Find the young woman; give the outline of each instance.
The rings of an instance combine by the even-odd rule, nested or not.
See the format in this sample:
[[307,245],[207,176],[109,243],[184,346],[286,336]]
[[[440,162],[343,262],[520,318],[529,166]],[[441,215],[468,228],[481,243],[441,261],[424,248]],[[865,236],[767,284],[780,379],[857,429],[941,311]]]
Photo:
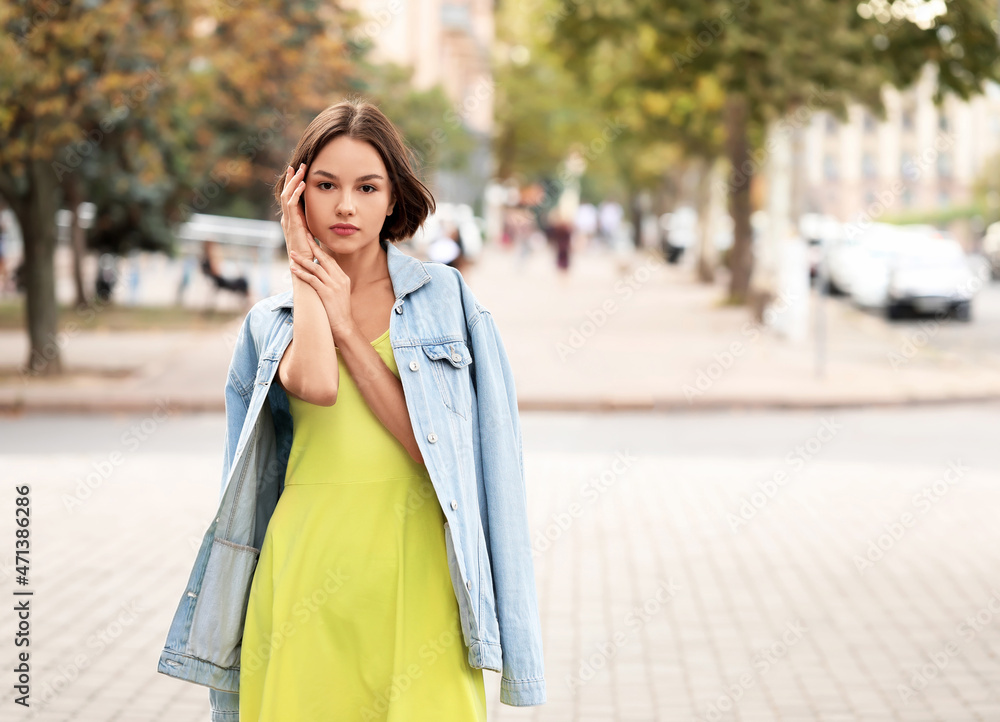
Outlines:
[[[179,609],[159,671],[213,686],[213,718],[249,722],[467,721],[486,720],[483,667],[502,671],[501,702],[520,706],[545,702],[541,643],[526,515],[520,431],[509,363],[493,321],[453,268],[408,257],[391,244],[411,236],[435,207],[430,191],[416,178],[400,133],[373,104],[347,100],[324,110],[305,130],[276,188],[292,275],[292,291],[258,303],[250,313],[229,375],[232,388],[252,389],[253,397],[231,405],[248,418],[231,419],[222,500],[188,586],[200,610]],[[222,626],[246,603],[242,635],[238,670],[212,623],[217,605]],[[216,573],[211,554],[223,559],[235,550],[256,553],[260,554],[245,594],[239,581],[242,566],[219,560]],[[269,518],[267,470],[277,463],[282,484]],[[258,440],[261,435],[257,408],[270,414],[274,444]],[[288,461],[283,461],[281,422],[291,415]],[[224,537],[247,518],[258,520],[243,536]]]

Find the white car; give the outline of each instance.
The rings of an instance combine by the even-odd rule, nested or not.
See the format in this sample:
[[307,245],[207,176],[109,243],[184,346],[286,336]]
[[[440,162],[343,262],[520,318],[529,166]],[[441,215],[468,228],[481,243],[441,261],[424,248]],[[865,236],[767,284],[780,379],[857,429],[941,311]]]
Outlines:
[[960,244],[952,239],[925,238],[922,243],[916,243],[897,256],[890,270],[887,286],[885,307],[888,318],[899,318],[907,311],[930,313],[952,314],[957,320],[968,321],[971,317],[971,302],[979,285],[977,276],[973,273],[970,261]]
[[832,293],[850,295],[863,275],[870,274],[872,247],[882,243],[885,238],[890,237],[897,231],[897,227],[881,223],[874,223],[869,226],[859,230],[849,225],[844,225],[837,236],[829,242],[826,255],[828,286]]
[[883,309],[889,319],[901,318],[908,313],[950,313],[960,320],[969,320],[971,316],[971,302],[978,285],[970,261],[959,243],[946,235],[916,227],[899,226],[884,228],[860,247],[851,279],[850,295],[857,304],[864,307]]

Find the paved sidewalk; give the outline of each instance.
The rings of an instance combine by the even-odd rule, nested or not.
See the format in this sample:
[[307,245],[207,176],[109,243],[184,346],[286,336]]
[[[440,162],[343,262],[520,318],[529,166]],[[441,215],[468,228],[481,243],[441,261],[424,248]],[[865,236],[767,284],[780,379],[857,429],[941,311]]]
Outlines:
[[[1000,718],[1000,584],[995,576],[1000,553],[995,515],[1000,502],[1000,468],[990,453],[989,430],[996,408],[954,408],[947,410],[891,410],[733,414],[709,413],[703,418],[640,414],[582,420],[579,414],[527,414],[524,457],[547,681],[547,704],[520,708],[499,704],[499,675],[485,672],[489,722],[994,722]],[[38,437],[54,420],[0,420],[5,475],[32,484],[32,709],[15,708],[9,681],[0,692],[4,720],[52,722],[208,722],[207,689],[156,673],[156,662],[199,544],[217,504],[218,456],[225,419],[213,414],[140,419],[85,416],[56,419],[56,441]],[[16,588],[12,545],[0,553],[0,582],[7,593]],[[122,461],[88,490],[81,481],[114,455]],[[742,506],[780,472],[789,477],[745,512]],[[0,536],[14,538],[13,513],[0,516]],[[873,459],[872,445],[891,445],[897,428],[899,451],[882,451]],[[128,426],[145,430],[140,444],[126,443]],[[12,670],[15,648],[9,638],[2,660]],[[755,433],[767,436],[764,445],[739,440]],[[784,450],[804,455],[801,468],[791,463]],[[819,434],[833,422],[834,438]],[[948,441],[935,448],[935,432]],[[915,454],[899,453],[916,442]]]
[[[827,300],[827,360],[825,376],[817,376],[815,339],[790,342],[751,322],[748,309],[719,306],[724,287],[693,283],[689,268],[669,266],[656,257],[638,253],[622,268],[607,251],[573,255],[570,277],[559,277],[548,248],[525,256],[490,248],[478,264],[465,273],[471,287],[496,318],[513,365],[521,409],[694,409],[744,407],[849,406],[1000,398],[1000,363],[984,363],[984,359],[943,355],[927,342],[916,325],[891,325],[838,299]],[[0,410],[148,410],[165,403],[178,410],[222,410],[225,377],[239,320],[213,331],[78,333],[65,339],[63,354],[67,368],[90,371],[57,381],[19,378],[8,373],[0,382]],[[0,366],[10,371],[25,359],[28,341],[22,332],[0,332]],[[281,291],[280,280],[272,286],[272,292]],[[270,275],[280,279],[280,266]]]

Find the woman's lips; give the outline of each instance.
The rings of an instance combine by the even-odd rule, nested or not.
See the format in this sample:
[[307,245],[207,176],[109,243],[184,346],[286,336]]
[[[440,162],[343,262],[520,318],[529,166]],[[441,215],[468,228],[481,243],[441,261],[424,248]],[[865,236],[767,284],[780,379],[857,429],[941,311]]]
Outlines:
[[347,225],[338,225],[330,227],[334,232],[341,236],[348,236],[355,233],[360,230],[353,226]]

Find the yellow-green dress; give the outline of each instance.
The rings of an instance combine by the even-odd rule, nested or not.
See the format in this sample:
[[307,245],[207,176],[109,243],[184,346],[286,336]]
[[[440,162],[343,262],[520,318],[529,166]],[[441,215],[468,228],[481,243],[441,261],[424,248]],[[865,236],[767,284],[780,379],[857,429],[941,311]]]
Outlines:
[[[459,611],[447,564],[443,514],[424,464],[415,462],[369,408],[339,355],[339,389],[336,404],[325,408],[288,395],[293,424],[293,439],[282,493],[267,527],[249,594],[241,656],[239,712],[240,722],[460,722],[486,720],[483,670],[470,667],[461,631]],[[392,372],[399,377],[387,331],[371,343]]]

